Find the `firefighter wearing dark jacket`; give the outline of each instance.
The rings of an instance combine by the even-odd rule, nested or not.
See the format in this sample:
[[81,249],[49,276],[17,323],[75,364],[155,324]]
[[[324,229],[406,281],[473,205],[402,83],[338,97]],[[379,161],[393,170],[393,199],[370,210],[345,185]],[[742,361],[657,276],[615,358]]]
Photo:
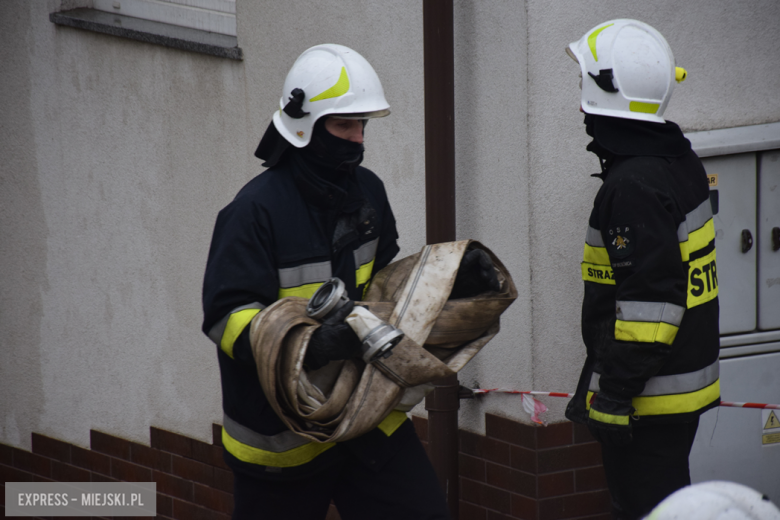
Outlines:
[[[370,64],[352,48],[329,44],[310,48],[300,56],[287,75],[280,106],[255,153],[269,169],[251,180],[217,216],[203,285],[204,331],[216,344],[221,375],[224,414],[222,438],[225,460],[234,473],[234,519],[323,519],[332,500],[343,519],[449,519],[443,493],[428,458],[405,412],[394,410],[372,432],[343,443],[313,443],[287,429],[270,406],[260,384],[249,338],[250,321],[278,299],[289,296],[310,298],[321,284],[333,276],[345,282],[350,300],[360,300],[373,275],[389,264],[398,251],[395,220],[382,182],[375,174],[359,165],[363,158],[363,136],[366,120],[390,114],[379,79]],[[318,369],[331,361],[360,356],[360,341],[344,319],[352,308],[346,305],[338,316],[328,318],[311,336],[304,361],[306,369]],[[491,263],[482,250],[465,254],[455,288],[467,291],[498,283]]]
[[640,519],[665,497],[690,483],[688,459],[701,414],[720,403],[719,370],[718,285],[714,230],[705,169],[676,124],[661,119],[675,83],[685,78],[685,70],[675,67],[673,55],[661,33],[636,20],[614,20],[598,25],[566,50],[580,65],[582,74],[582,101],[587,133],[593,138],[587,149],[600,157],[602,181],[588,223],[582,267],[585,288],[582,311],[582,333],[588,356],[574,397],[565,412],[570,420],[587,424],[594,437],[602,444],[603,461],[616,519]]

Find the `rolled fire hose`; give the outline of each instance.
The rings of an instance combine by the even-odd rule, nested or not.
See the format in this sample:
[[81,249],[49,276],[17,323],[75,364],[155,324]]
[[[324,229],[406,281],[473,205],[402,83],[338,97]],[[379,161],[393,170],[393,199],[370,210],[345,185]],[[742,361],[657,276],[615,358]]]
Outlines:
[[[365,363],[372,363],[381,358],[388,358],[392,353],[392,349],[401,342],[404,335],[402,331],[380,319],[364,307],[359,306],[354,308],[345,321],[353,330],[361,342],[362,358]],[[343,281],[338,278],[331,278],[324,283],[314,294],[308,303],[306,311],[308,316],[319,321],[324,321],[340,309],[350,301]]]
[[[259,313],[252,321],[250,336],[260,382],[271,406],[288,428],[304,437],[317,442],[334,442],[348,440],[370,431],[395,409],[408,411],[420,401],[431,387],[430,382],[457,372],[499,332],[499,317],[517,297],[517,290],[506,268],[491,251],[475,241],[459,241],[425,246],[422,251],[391,264],[374,276],[363,300],[356,303],[356,309],[363,307],[377,319],[403,331],[404,336],[394,347],[389,358],[380,356],[368,363],[359,358],[331,362],[318,370],[308,371],[302,366],[308,341],[319,322],[306,314],[309,300],[293,297],[283,298]],[[462,258],[467,249],[484,249],[491,256],[502,289],[469,298],[448,300]],[[348,319],[365,320],[368,316],[353,312]]]

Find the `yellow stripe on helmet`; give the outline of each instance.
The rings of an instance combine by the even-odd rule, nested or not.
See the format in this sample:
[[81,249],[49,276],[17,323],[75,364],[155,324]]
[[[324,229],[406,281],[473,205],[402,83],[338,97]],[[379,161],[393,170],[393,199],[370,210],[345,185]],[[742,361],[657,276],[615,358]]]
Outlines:
[[310,102],[339,97],[345,94],[349,91],[350,85],[349,79],[345,67],[342,67],[340,76],[337,82],[330,88],[309,100]]

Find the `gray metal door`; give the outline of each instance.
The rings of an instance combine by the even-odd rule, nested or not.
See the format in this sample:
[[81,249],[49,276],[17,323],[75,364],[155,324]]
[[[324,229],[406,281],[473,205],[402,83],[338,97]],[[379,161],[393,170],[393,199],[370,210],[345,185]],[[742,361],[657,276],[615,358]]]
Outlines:
[[706,158],[702,160],[708,175],[715,176],[710,186],[711,191],[717,191],[717,212],[714,216],[716,238],[720,312],[720,334],[731,334],[756,330],[756,248],[752,243],[756,235],[756,154],[750,153]]
[[[755,409],[718,407],[701,415],[699,427],[690,458],[691,477],[693,482],[724,480],[741,483],[767,494],[776,504],[780,496],[780,442],[766,443],[765,435],[777,430],[767,430],[767,411]],[[721,360],[720,380],[722,399],[734,402],[755,402],[776,404],[780,395],[780,351],[760,355]],[[780,343],[774,347],[780,350]]]
[[757,247],[758,253],[758,328],[762,330],[780,329],[780,149],[760,153],[759,182],[759,210]]

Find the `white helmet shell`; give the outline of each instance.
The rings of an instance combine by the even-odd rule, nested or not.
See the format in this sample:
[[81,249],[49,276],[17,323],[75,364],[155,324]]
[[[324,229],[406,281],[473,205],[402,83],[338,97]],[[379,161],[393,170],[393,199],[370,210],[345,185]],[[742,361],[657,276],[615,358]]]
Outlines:
[[[309,48],[300,55],[290,70],[285,80],[279,110],[274,113],[273,122],[279,133],[296,148],[305,147],[310,141],[313,128],[316,121],[323,116],[336,115],[342,118],[361,119],[384,117],[390,113],[381,83],[375,71],[365,58],[355,51],[345,46],[334,44],[323,44]],[[293,95],[294,89],[301,89],[303,93],[303,100],[298,117],[292,117],[283,110]]]
[[644,520],[780,520],[780,510],[760,493],[749,487],[737,483],[721,481],[710,481],[685,487],[675,492],[660,503]]
[[602,23],[589,31],[578,41],[571,43],[566,52],[579,62],[582,73],[582,89],[581,106],[585,113],[664,123],[662,116],[669,102],[675,84],[676,74],[674,55],[664,37],[652,27],[640,21],[629,19],[617,19]]

